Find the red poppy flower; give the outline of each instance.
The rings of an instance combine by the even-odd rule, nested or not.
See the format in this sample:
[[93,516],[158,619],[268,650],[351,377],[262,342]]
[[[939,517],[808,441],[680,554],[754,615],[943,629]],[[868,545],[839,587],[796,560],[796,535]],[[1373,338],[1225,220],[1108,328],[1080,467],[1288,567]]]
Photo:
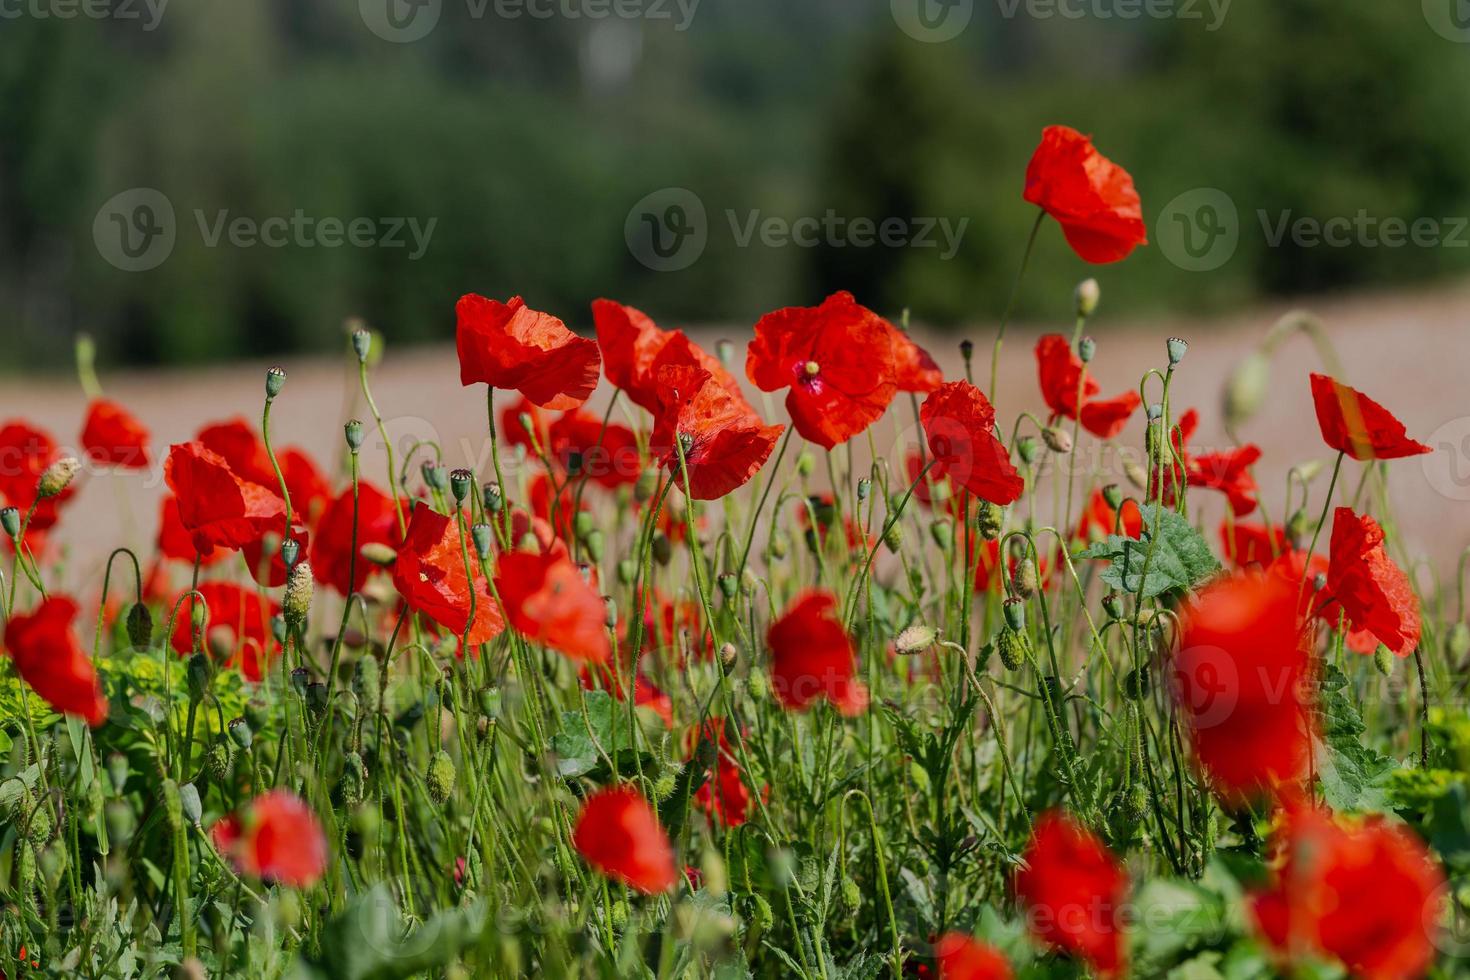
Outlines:
[[216,564],[229,556],[229,551],[217,548],[205,541],[208,551],[200,551],[193,532],[184,527],[179,514],[179,503],[173,493],[164,496],[161,502],[157,546],[161,557],[193,564],[198,558],[201,568]]
[[1271,888],[1252,897],[1251,912],[1259,931],[1288,961],[1309,953],[1338,959],[1353,976],[1373,980],[1391,980],[1422,976],[1436,957],[1435,931],[1445,888],[1445,876],[1426,847],[1409,831],[1375,816],[1361,822],[1341,823],[1319,809],[1301,806],[1288,810],[1276,842],[1284,857]]
[[1111,507],[1101,489],[1095,489],[1082,512],[1076,532],[1076,539],[1084,544],[1120,533],[1124,536],[1140,540],[1143,528],[1142,513],[1136,501],[1130,499],[1123,501],[1121,523],[1118,519],[1118,511]]
[[48,467],[64,456],[50,434],[23,421],[10,421],[0,428],[0,496],[6,504],[17,508],[23,516],[30,512],[32,505],[36,505],[28,525],[26,541],[33,552],[40,551],[43,546],[39,537],[32,537],[33,533],[43,532],[54,526],[58,518],[60,506],[75,495],[75,485],[68,486],[60,495],[36,500],[39,480]]
[[328,845],[319,820],[308,805],[289,791],[276,789],[257,796],[239,815],[223,817],[210,830],[216,850],[230,860],[239,873],[296,888],[307,888],[319,881],[325,872],[328,859]]
[[177,499],[180,522],[193,534],[197,549],[203,552],[213,545],[236,551],[256,539],[264,529],[284,515],[284,501],[261,485],[241,479],[225,459],[198,442],[172,445],[165,467],[165,479]]
[[[673,699],[640,672],[634,682],[634,706],[647,708],[660,718],[667,728],[673,728]],[[586,664],[580,672],[580,681],[585,689],[591,690],[597,687],[607,691],[617,700],[626,702],[627,696],[625,685],[608,665]],[[625,677],[632,669],[631,656],[624,653],[622,673]]]
[[1322,437],[1328,446],[1357,460],[1393,459],[1430,453],[1432,448],[1407,437],[1405,426],[1386,409],[1366,395],[1327,376],[1313,373],[1311,377],[1311,387]]
[[94,727],[101,725],[108,716],[108,704],[90,659],[84,654],[71,626],[79,608],[72,599],[52,595],[30,614],[17,613],[11,616],[4,633],[4,643],[21,678],[42,698],[58,712],[79,717]]
[[1203,589],[1184,616],[1185,626],[1175,661],[1174,696],[1191,731],[1197,760],[1224,796],[1231,800],[1278,792],[1300,781],[1307,774],[1314,723],[1308,698],[1312,682],[1310,639],[1298,612],[1298,579],[1247,571],[1236,573]]
[[151,463],[148,448],[149,432],[136,418],[118,404],[107,399],[97,398],[90,403],[80,439],[82,447],[91,460],[100,465],[110,465],[130,469],[144,469]]
[[861,714],[868,707],[869,693],[865,685],[855,678],[856,659],[853,641],[836,616],[836,599],[830,593],[812,590],[799,595],[782,617],[771,625],[767,634],[773,692],[779,703],[788,709],[805,710],[820,698],[827,698],[843,715]]
[[889,329],[894,358],[894,380],[898,390],[926,394],[936,391],[944,382],[943,373],[928,351],[913,341],[909,335],[884,319]]
[[1244,524],[1225,521],[1221,524],[1220,532],[1223,553],[1239,568],[1254,564],[1268,566],[1280,555],[1291,550],[1284,528],[1253,524]]
[[1335,510],[1327,582],[1327,595],[1344,609],[1355,627],[1369,631],[1399,657],[1408,657],[1419,643],[1421,629],[1419,603],[1408,577],[1386,553],[1382,529],[1371,516],[1355,514],[1350,508],[1340,507]]
[[578,410],[564,414],[549,426],[550,452],[554,460],[570,472],[571,455],[576,454],[580,461],[579,473],[610,489],[636,483],[643,466],[636,434],[626,426],[609,421],[605,426],[602,419],[590,413]]
[[688,495],[694,499],[718,499],[748,482],[768,459],[783,428],[779,425],[767,426],[749,407],[731,396],[708,372],[694,366],[667,366],[660,370],[660,403],[649,450],[683,490],[685,483],[675,439],[682,439],[684,463],[688,470]]
[[[1170,478],[1167,468],[1163,474],[1164,493],[1162,498],[1166,506],[1172,506],[1174,499],[1174,480],[1182,480],[1190,486],[1216,490],[1225,494],[1235,516],[1246,516],[1258,507],[1258,486],[1249,469],[1260,459],[1261,451],[1256,445],[1248,444],[1222,452],[1191,454],[1188,444],[1198,427],[1199,419],[1197,411],[1190,409],[1181,416],[1172,434],[1176,453],[1184,463],[1182,475],[1179,467],[1172,463],[1174,476]],[[1158,471],[1151,475],[1151,482],[1158,482]],[[1151,494],[1151,499],[1157,499],[1157,494]]]
[[586,799],[572,836],[573,844],[588,863],[601,873],[648,895],[671,890],[677,881],[673,847],[648,801],[630,786],[603,788]]
[[1019,499],[1024,489],[1024,481],[1010,461],[1008,452],[994,434],[995,411],[981,390],[963,381],[943,385],[927,398],[920,411],[920,417],[935,464],[930,473],[937,479],[948,477],[979,499],[1004,506]]
[[482,382],[501,389],[518,390],[534,404],[557,411],[578,407],[591,395],[599,378],[601,359],[597,341],[576,336],[556,317],[530,309],[519,296],[505,303],[468,293],[458,301],[456,338],[463,386]]
[[[360,554],[364,545],[377,544],[397,548],[401,540],[395,503],[372,484],[360,482],[355,506],[351,487],[329,503],[321,516],[311,550],[312,569],[316,580],[345,596],[362,590],[368,577],[376,567]],[[356,552],[354,552],[353,526],[354,508],[357,516]]]
[[654,414],[659,410],[658,369],[663,366],[690,365],[704,369],[723,387],[743,404],[744,398],[737,381],[717,359],[690,341],[682,331],[665,331],[657,327],[653,320],[637,309],[605,299],[597,299],[592,305],[595,326],[606,375],[611,383],[624,391],[635,404]]
[[517,550],[530,551],[570,559],[570,553],[564,540],[558,536],[547,519],[532,515],[521,509],[517,509],[511,514],[510,533],[510,540]]
[[[270,619],[281,610],[277,604],[264,600],[256,589],[246,589],[226,580],[199,583],[197,588],[208,615],[204,647],[214,655],[219,655],[227,668],[239,668],[246,679],[252,682],[261,682],[279,651],[270,632]],[[194,598],[190,597],[180,605],[170,642],[174,650],[182,656],[187,656],[193,651],[192,630]]]
[[[711,817],[729,827],[740,826],[748,820],[752,802],[752,794],[727,735],[723,718],[713,716],[704,726],[705,737],[716,743],[716,764],[709,773],[709,778],[695,795],[695,803]],[[698,741],[693,736],[690,743]]]
[[764,392],[789,388],[786,405],[798,434],[830,450],[865,430],[885,413],[896,392],[893,328],[878,315],[856,303],[852,294],[839,291],[815,308],[788,307],[761,317],[747,355],[747,377]]
[[313,460],[304,451],[294,447],[288,447],[278,456],[293,509],[293,516],[299,515],[307,526],[313,525],[332,496],[331,487]]
[[195,437],[195,441],[222,457],[234,473],[242,479],[262,486],[279,495],[280,486],[262,439],[254,428],[241,417],[230,420],[211,424],[201,428]]
[[1100,388],[1066,339],[1057,333],[1041,337],[1037,344],[1036,351],[1041,391],[1053,417],[1078,418],[1080,405],[1080,421],[1083,427],[1099,438],[1111,439],[1121,432],[1128,420],[1141,404],[1141,398],[1136,391],[1129,391],[1109,400],[1095,400]]
[[[474,649],[503,632],[504,623],[499,605],[490,592],[466,528],[463,541],[456,521],[421,502],[414,507],[408,526],[405,540],[397,555],[393,570],[394,586],[412,610],[428,617],[462,640],[469,625],[468,644]],[[473,625],[470,621],[472,600],[465,564],[466,554],[473,574]]]
[[[281,545],[286,536],[284,512],[280,517],[263,522],[262,529],[255,538],[244,545],[241,552],[251,577],[260,585],[269,588],[280,587],[286,583],[289,574],[283,559]],[[293,512],[289,538],[297,543],[301,556],[310,555],[310,535],[299,515]]]
[[943,935],[935,946],[934,956],[938,972],[938,980],[1011,980],[1013,973],[1009,963],[1000,952],[987,944],[978,941],[968,935],[950,932]]
[[602,598],[567,558],[551,554],[527,552],[503,552],[497,561],[495,583],[511,626],[532,642],[553,648],[574,659],[604,664],[611,658],[611,645],[606,626],[606,606]]
[[1126,954],[1121,916],[1129,885],[1127,871],[1096,836],[1062,811],[1050,811],[1037,820],[1030,843],[1023,855],[1024,867],[1015,874],[1015,893],[1028,909],[1030,929],[1039,940],[1087,961],[1103,977],[1124,973]]
[[1028,166],[1023,199],[1042,208],[1061,225],[1065,238],[1079,257],[1095,265],[1122,261],[1138,246],[1147,244],[1147,229],[1142,216],[1140,199],[1129,173],[1099,153],[1087,136],[1065,126],[1048,126],[1043,132],[1042,139]]

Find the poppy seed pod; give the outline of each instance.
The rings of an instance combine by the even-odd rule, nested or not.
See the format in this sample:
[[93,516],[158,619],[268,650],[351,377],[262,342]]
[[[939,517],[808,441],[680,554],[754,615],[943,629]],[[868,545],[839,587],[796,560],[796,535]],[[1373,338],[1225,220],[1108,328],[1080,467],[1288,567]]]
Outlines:
[[309,683],[309,671],[303,667],[296,667],[290,673],[289,678],[291,686],[297,694],[304,697]]
[[182,815],[190,825],[197,826],[202,822],[202,805],[197,787],[192,783],[187,783],[179,787],[180,806]]
[[273,366],[267,370],[265,386],[267,400],[272,400],[280,393],[284,386],[286,379],[286,373],[284,369],[278,366]]
[[1012,597],[1006,599],[1003,604],[1003,611],[1007,623],[1013,630],[1024,630],[1026,622],[1025,611],[1025,602],[1018,598]]
[[484,561],[490,557],[493,537],[493,530],[490,525],[483,523],[476,523],[471,530],[471,536],[477,556]]
[[351,332],[351,342],[353,350],[360,363],[367,363],[372,347],[372,335],[367,329],[360,327]]
[[474,476],[468,469],[456,468],[450,472],[449,477],[450,489],[457,503],[462,503],[468,496],[474,484]]
[[1069,433],[1059,427],[1052,426],[1043,429],[1042,434],[1043,440],[1052,451],[1062,455],[1070,454],[1073,448],[1073,440]]
[[1096,341],[1090,336],[1085,336],[1079,339],[1077,346],[1077,351],[1078,359],[1084,364],[1090,363],[1096,355]]
[[21,517],[17,507],[4,507],[0,512],[0,527],[9,539],[15,539],[20,535]]
[[489,482],[482,487],[482,502],[487,514],[497,514],[503,509],[504,501],[503,492],[499,483]]
[[667,536],[661,532],[657,532],[652,539],[652,554],[655,561],[661,566],[667,566],[672,558],[672,544]]
[[961,341],[959,345],[959,349],[963,360],[968,364],[971,360],[973,356],[975,344],[972,340],[966,338]]
[[440,750],[429,765],[425,780],[430,799],[438,806],[443,806],[453,794],[457,778],[457,772],[453,759],[447,752]]
[[633,492],[634,498],[638,503],[643,503],[651,499],[656,491],[660,477],[658,469],[653,467],[647,467],[641,471],[634,486]]
[[1090,318],[1095,312],[1100,302],[1100,286],[1097,280],[1093,278],[1088,278],[1077,285],[1074,291],[1074,296],[1076,315],[1080,318]]
[[1102,606],[1105,613],[1113,620],[1122,620],[1124,609],[1121,595],[1115,591],[1110,591],[1103,596]]
[[285,616],[289,623],[298,625],[304,622],[310,609],[314,592],[314,582],[310,561],[301,561],[293,566],[288,576],[282,607]]
[[921,624],[914,624],[903,630],[894,641],[895,652],[901,655],[912,656],[926,652],[933,647],[938,638],[938,631],[928,626]]
[[237,717],[227,724],[227,733],[236,746],[243,751],[249,751],[253,742],[253,731],[247,720],[243,717]]
[[38,483],[36,493],[39,498],[47,498],[57,496],[69,486],[80,468],[80,461],[74,457],[67,456],[57,460],[48,466],[42,474]]
[[1183,359],[1188,350],[1188,344],[1185,340],[1175,337],[1171,337],[1167,339],[1166,345],[1167,355],[1171,366],[1177,366]]
[[280,554],[284,565],[289,569],[295,566],[300,556],[300,543],[294,539],[288,538],[281,542],[280,549]]
[[719,575],[717,579],[717,583],[722,594],[727,601],[734,599],[739,590],[739,582],[734,573],[726,572]]
[[151,646],[152,626],[151,612],[145,604],[140,602],[134,604],[129,610],[127,618],[127,634],[134,650],[146,650]]

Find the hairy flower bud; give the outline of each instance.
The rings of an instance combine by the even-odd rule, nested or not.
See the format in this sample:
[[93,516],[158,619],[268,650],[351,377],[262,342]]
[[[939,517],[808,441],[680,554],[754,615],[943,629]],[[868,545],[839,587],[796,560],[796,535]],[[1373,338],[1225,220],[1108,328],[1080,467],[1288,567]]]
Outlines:
[[931,650],[938,638],[938,631],[928,626],[921,624],[914,624],[901,631],[894,642],[895,652],[901,655],[912,656]]
[[1039,586],[1039,582],[1036,565],[1031,558],[1027,557],[1018,562],[1012,580],[1012,587],[1015,594],[1023,599],[1028,599],[1035,595]]
[[1049,449],[1059,454],[1070,454],[1073,448],[1073,441],[1071,435],[1060,427],[1051,426],[1042,430],[1042,437]]
[[79,470],[81,464],[75,457],[67,456],[59,459],[48,466],[41,476],[37,486],[37,497],[48,498],[59,495],[68,487]]
[[130,607],[126,621],[128,637],[133,649],[141,651],[150,649],[152,634],[152,620],[150,611],[146,604],[139,602]]
[[291,625],[299,625],[304,622],[310,609],[314,592],[314,581],[310,561],[300,561],[292,567],[288,575],[282,606],[284,616]]
[[1089,318],[1096,312],[1100,299],[1100,286],[1096,279],[1088,278],[1079,283],[1074,290],[1074,298],[1076,314],[1079,318]]
[[429,766],[426,776],[426,786],[431,800],[438,806],[443,806],[453,794],[457,778],[457,771],[452,757],[442,749],[435,756]]
[[1001,507],[989,501],[981,501],[977,510],[976,521],[976,527],[983,539],[989,541],[993,541],[999,539],[1002,529],[1004,512]]
[[209,689],[213,680],[215,671],[214,665],[208,656],[202,653],[195,653],[189,659],[186,671],[188,693],[191,703],[196,704],[203,700]]
[[1012,671],[1020,669],[1025,662],[1029,648],[1029,641],[1025,633],[1015,630],[1007,623],[998,633],[995,642],[996,651],[1002,663],[1007,669]]
[[1377,646],[1374,656],[1375,667],[1382,676],[1387,677],[1392,676],[1395,659],[1393,652],[1385,645],[1381,643]]

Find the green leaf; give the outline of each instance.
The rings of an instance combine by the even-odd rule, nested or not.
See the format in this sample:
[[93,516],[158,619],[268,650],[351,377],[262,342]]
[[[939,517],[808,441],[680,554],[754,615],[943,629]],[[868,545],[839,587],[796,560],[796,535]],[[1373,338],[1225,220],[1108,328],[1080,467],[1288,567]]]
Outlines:
[[612,741],[613,707],[611,695],[607,691],[596,690],[585,693],[586,714],[579,710],[562,712],[562,730],[552,737],[552,747],[557,757],[557,773],[566,778],[573,778],[591,772],[600,761],[597,743],[610,752]]
[[1100,578],[1115,590],[1138,595],[1142,586],[1142,598],[1149,599],[1170,593],[1181,594],[1205,581],[1220,571],[1221,567],[1205,540],[1183,516],[1155,505],[1143,511],[1144,528],[1141,541],[1115,534],[1077,554],[1078,558],[1103,559],[1111,562]]
[[1363,744],[1360,738],[1367,728],[1351,695],[1347,675],[1333,663],[1324,663],[1319,684],[1318,706],[1324,743],[1319,754],[1318,775],[1328,804],[1338,810],[1383,810],[1389,805],[1388,785],[1391,774],[1398,766],[1394,760]]
[[295,980],[391,980],[424,974],[435,974],[478,938],[485,919],[483,906],[477,905],[433,915],[412,931],[404,921],[395,898],[386,885],[380,884],[352,899],[343,913],[324,927],[318,956],[299,959],[290,975]]

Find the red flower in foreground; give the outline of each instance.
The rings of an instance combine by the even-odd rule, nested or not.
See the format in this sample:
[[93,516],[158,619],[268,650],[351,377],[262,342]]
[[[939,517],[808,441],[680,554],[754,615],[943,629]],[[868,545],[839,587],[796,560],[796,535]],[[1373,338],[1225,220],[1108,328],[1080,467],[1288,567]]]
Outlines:
[[643,466],[636,434],[626,426],[609,421],[605,426],[602,419],[588,412],[577,410],[564,414],[548,427],[549,451],[553,459],[570,472],[573,453],[580,459],[578,475],[583,475],[610,489],[636,483]]
[[502,552],[496,566],[495,583],[511,626],[532,642],[551,647],[574,659],[604,664],[611,658],[611,645],[606,626],[606,604],[571,561],[557,554],[525,552]]
[[285,504],[282,499],[262,486],[239,477],[225,459],[198,442],[172,445],[165,467],[165,479],[177,499],[179,517],[183,526],[192,533],[198,550],[205,553],[214,545],[236,551],[256,539],[271,523],[283,517]]
[[1087,136],[1065,126],[1048,126],[1043,132],[1042,139],[1028,166],[1023,198],[1043,209],[1060,224],[1067,241],[1082,260],[1097,264],[1114,263],[1128,256],[1137,246],[1147,244],[1147,229],[1142,216],[1140,199],[1129,173],[1099,153]]
[[[379,544],[397,548],[401,540],[395,503],[373,485],[360,481],[356,503],[350,487],[328,504],[319,521],[311,552],[312,570],[317,581],[334,589],[344,596],[362,590],[369,575],[376,567],[360,554],[366,544]],[[354,549],[353,526],[354,510],[356,510],[356,540]]]
[[90,660],[83,652],[71,626],[79,609],[70,598],[51,596],[30,614],[13,614],[4,632],[4,643],[22,679],[57,711],[80,717],[93,727],[101,725],[108,716],[108,704]]
[[80,439],[83,450],[94,463],[130,469],[145,469],[150,463],[148,448],[149,432],[136,418],[115,402],[97,397],[89,406]]
[[896,392],[893,327],[875,313],[859,305],[851,294],[839,291],[815,308],[789,307],[764,315],[757,324],[747,355],[747,377],[764,392],[789,388],[786,405],[798,434],[830,450],[865,430],[885,413]]
[[1253,897],[1251,910],[1258,928],[1271,945],[1291,960],[1304,954],[1323,954],[1341,961],[1353,976],[1374,980],[1394,980],[1422,976],[1436,957],[1434,935],[1446,880],[1429,851],[1410,831],[1375,817],[1353,824],[1337,821],[1323,811],[1302,807],[1289,811],[1276,841],[1285,856],[1270,889]]
[[[226,667],[238,667],[246,679],[253,682],[262,681],[277,650],[270,632],[269,620],[279,611],[279,605],[263,600],[258,590],[242,588],[232,582],[214,581],[199,584],[197,590],[202,598],[208,615],[204,648],[223,661]],[[170,642],[174,650],[182,656],[188,656],[193,649],[192,630],[194,598],[190,597],[180,605]]]
[[673,848],[652,807],[636,790],[625,786],[601,789],[585,801],[572,836],[573,844],[588,863],[601,873],[646,894],[662,893],[672,888],[677,880]]
[[[393,570],[394,586],[411,609],[428,617],[462,640],[469,625],[468,643],[473,648],[488,642],[503,631],[504,623],[498,604],[490,592],[466,528],[463,537],[455,520],[434,510],[424,502],[415,506],[408,525],[406,539],[399,551]],[[466,555],[473,575],[473,626],[470,622],[472,599],[466,568]]]
[[1053,417],[1078,418],[1080,404],[1080,420],[1083,427],[1099,438],[1110,439],[1118,434],[1141,404],[1141,398],[1136,391],[1129,391],[1110,400],[1096,400],[1100,387],[1090,375],[1068,341],[1058,333],[1041,337],[1037,344],[1036,353],[1041,391]]
[[996,949],[967,935],[951,932],[943,935],[935,946],[934,957],[938,971],[938,980],[1011,980],[1013,973],[1008,961]]
[[1404,425],[1387,410],[1366,395],[1327,376],[1313,373],[1311,377],[1312,394],[1323,439],[1328,446],[1357,460],[1393,459],[1430,453],[1432,448],[1407,437]]
[[702,368],[741,403],[745,401],[738,382],[717,359],[690,341],[682,331],[666,331],[659,328],[652,319],[637,309],[605,299],[598,299],[591,305],[606,378],[616,387],[623,390],[633,402],[653,414],[659,411],[658,369],[664,366],[683,364]]
[[742,400],[737,400],[707,372],[694,366],[670,366],[660,369],[660,405],[649,449],[682,490],[686,485],[675,440],[683,441],[683,464],[688,470],[688,495],[694,499],[718,499],[748,482],[768,459],[783,428],[779,425],[767,426]]
[[857,715],[868,707],[869,693],[865,685],[855,678],[856,660],[853,641],[836,616],[836,598],[828,592],[807,591],[797,598],[782,617],[770,626],[767,636],[773,692],[779,703],[790,709],[805,710],[819,699],[826,698],[844,715]]
[[1331,600],[1341,605],[1353,625],[1361,630],[1368,630],[1399,657],[1408,657],[1419,643],[1421,629],[1419,603],[1408,577],[1386,553],[1383,530],[1371,516],[1355,514],[1350,508],[1340,507],[1335,510],[1327,582],[1327,593]]
[[239,814],[222,818],[210,830],[215,847],[240,873],[295,888],[309,888],[325,873],[328,857],[327,841],[318,818],[307,804],[290,792],[276,788],[257,797]]
[[1193,737],[1196,758],[1224,796],[1235,799],[1276,792],[1299,781],[1307,774],[1313,723],[1307,692],[1313,686],[1309,637],[1298,614],[1298,579],[1242,571],[1206,587],[1185,614],[1183,633],[1175,663],[1174,695]]
[[967,382],[960,381],[943,385],[930,395],[921,408],[920,417],[935,464],[929,474],[936,480],[948,477],[979,499],[1004,506],[1019,499],[1024,489],[1024,481],[1010,461],[1009,453],[994,434],[995,411],[981,391]]
[[458,301],[456,339],[463,386],[484,382],[495,388],[517,390],[536,405],[555,410],[569,410],[582,404],[592,394],[599,377],[601,362],[597,341],[576,336],[556,317],[530,309],[519,296],[505,303],[468,293]]
[[1028,922],[1034,935],[1041,941],[1087,961],[1103,977],[1124,973],[1126,955],[1122,916],[1129,884],[1126,869],[1094,834],[1063,812],[1053,810],[1039,818],[1023,858],[1025,866],[1015,874],[1015,893],[1028,909]]

